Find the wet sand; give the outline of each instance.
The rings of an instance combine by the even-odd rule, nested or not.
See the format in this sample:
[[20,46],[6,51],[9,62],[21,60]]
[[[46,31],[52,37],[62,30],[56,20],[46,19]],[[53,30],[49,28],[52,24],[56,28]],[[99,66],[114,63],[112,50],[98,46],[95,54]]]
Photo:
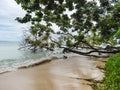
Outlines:
[[94,58],[90,58],[82,56],[73,56],[66,59],[57,59],[53,60],[50,62],[42,64],[32,67],[23,69],[19,69],[19,70],[7,73],[1,74],[0,75],[0,90],[92,90],[91,85],[90,87],[91,82],[87,81],[87,79],[102,80],[102,79],[104,75],[102,71],[103,70],[98,69],[97,66],[104,66],[104,63],[100,61],[96,61],[92,59]]

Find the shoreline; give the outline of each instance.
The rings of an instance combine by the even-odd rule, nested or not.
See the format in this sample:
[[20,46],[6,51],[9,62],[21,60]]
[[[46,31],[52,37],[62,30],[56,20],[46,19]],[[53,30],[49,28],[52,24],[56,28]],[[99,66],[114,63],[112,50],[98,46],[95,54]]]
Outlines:
[[[103,76],[104,78],[104,73],[99,69],[97,67],[98,64],[102,66],[103,63],[98,62],[100,61],[88,60],[89,58],[84,56],[80,56],[76,55],[77,56],[71,56],[66,59],[58,58],[48,59],[47,61],[43,62],[36,63],[33,65],[28,66],[30,67],[22,67],[15,71],[10,72],[8,73],[0,74],[0,90],[92,90],[91,86],[87,84],[92,84],[84,79],[89,79],[102,80]],[[20,85],[23,85],[23,87],[20,87]],[[14,83],[9,83],[12,81]]]
[[58,59],[64,59],[64,56],[70,57],[75,56],[79,56],[76,54],[67,54],[63,55],[65,54],[61,54],[57,56],[58,55],[56,55],[45,57],[38,59],[36,60],[38,61],[34,61],[28,64],[24,65],[23,65],[19,67],[14,68],[11,70],[0,71],[0,74],[2,74],[14,71],[21,69],[33,67],[39,65],[43,64],[48,63],[53,60]]

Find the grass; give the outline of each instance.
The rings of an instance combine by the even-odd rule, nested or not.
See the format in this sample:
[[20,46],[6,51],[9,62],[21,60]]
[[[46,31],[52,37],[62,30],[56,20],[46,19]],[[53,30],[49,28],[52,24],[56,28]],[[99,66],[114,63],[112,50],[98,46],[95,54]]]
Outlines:
[[93,86],[94,90],[120,90],[120,54],[116,54],[110,57],[109,58],[105,65],[105,72],[106,70],[105,75],[105,76],[102,82],[103,83],[95,83]]

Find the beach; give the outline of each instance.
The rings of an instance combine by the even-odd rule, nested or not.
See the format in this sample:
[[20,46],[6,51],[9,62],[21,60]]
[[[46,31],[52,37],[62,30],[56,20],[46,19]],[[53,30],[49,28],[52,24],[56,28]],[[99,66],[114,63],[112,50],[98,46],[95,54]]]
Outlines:
[[71,56],[66,59],[62,59],[62,58],[59,59],[49,60],[46,62],[41,63],[28,67],[23,67],[20,69],[6,73],[0,74],[0,90],[93,90],[91,86],[92,83],[89,81],[90,79],[95,80],[102,80],[104,76],[104,74],[103,70],[102,70],[97,67],[101,67],[103,68],[105,63],[101,60],[96,59],[98,58],[93,58],[77,55],[73,56]]

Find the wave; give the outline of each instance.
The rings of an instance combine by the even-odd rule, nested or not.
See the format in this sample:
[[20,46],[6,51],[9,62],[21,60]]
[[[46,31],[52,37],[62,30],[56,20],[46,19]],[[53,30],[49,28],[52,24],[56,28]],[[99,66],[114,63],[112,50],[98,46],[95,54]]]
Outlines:
[[[32,67],[43,64],[48,63],[53,60],[62,59],[65,57],[63,56],[72,57],[70,56],[75,56],[75,54],[71,53],[67,53],[69,54],[58,54],[60,55],[56,54],[58,55],[53,55],[48,57],[44,57],[36,60],[33,60],[29,61],[31,60],[22,62],[16,62],[16,60],[12,59],[14,60],[7,59],[7,60],[5,60],[1,61],[6,63],[7,62],[5,61],[10,60],[11,63],[11,66],[5,65],[1,67],[0,65],[0,74],[3,74],[8,72],[15,71],[19,69],[27,68]],[[13,62],[14,61],[15,64],[12,64]]]
[[[16,71],[18,69],[27,68],[35,66],[49,62],[53,60],[61,58],[62,57],[53,56],[52,57],[42,58],[36,61],[33,61],[22,65],[18,64],[20,65],[15,65],[8,67],[8,65],[4,65],[0,67],[0,74],[2,74],[12,71]],[[9,60],[13,63],[12,61],[17,61],[15,60],[8,59],[6,60],[1,61],[7,63],[5,62]],[[8,61],[7,64],[9,64]]]

